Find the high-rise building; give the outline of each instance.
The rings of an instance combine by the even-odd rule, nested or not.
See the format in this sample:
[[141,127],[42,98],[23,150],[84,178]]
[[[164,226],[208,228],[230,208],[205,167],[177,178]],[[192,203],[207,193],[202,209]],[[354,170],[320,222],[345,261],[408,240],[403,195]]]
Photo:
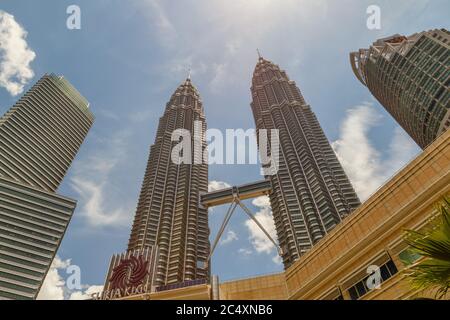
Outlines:
[[279,169],[276,174],[268,176],[273,184],[270,199],[279,243],[282,250],[282,258],[286,268],[307,251],[354,209],[360,205],[360,201],[327,139],[314,113],[306,102],[297,86],[278,65],[260,57],[253,74],[251,91],[252,95],[251,105],[257,130],[266,129],[278,129],[280,141],[279,152]]
[[[209,233],[207,209],[203,208],[200,203],[200,194],[208,192],[208,165],[201,158],[203,153],[206,149],[206,141],[204,135],[206,128],[205,116],[199,93],[188,77],[176,90],[167,104],[164,114],[160,119],[155,141],[151,148],[128,246],[128,251],[143,249],[149,246],[158,246],[159,255],[154,282],[154,286],[163,286],[188,281],[209,278],[209,268],[206,263],[209,252]],[[191,154],[187,155],[191,163],[184,163],[178,164],[176,160],[172,158],[172,151],[179,141],[172,141],[172,134],[177,129],[186,131],[193,137],[192,142]]]
[[0,176],[48,191],[56,191],[78,151],[93,122],[94,118],[89,109],[89,104],[69,82],[61,76],[50,74],[42,77],[0,120]]
[[0,300],[4,299],[25,300],[36,298],[51,264],[58,249],[76,206],[76,201],[56,194],[0,177]]
[[69,223],[77,202],[54,193],[59,185],[82,143],[94,119],[87,102],[67,80],[52,74],[43,76],[0,120],[0,299],[35,299],[40,289]]
[[450,32],[443,29],[417,33],[407,37],[398,34],[387,38],[381,39],[373,43],[369,49],[361,49],[350,54],[351,65],[356,76],[370,91],[385,108],[421,148],[425,148],[450,127]]

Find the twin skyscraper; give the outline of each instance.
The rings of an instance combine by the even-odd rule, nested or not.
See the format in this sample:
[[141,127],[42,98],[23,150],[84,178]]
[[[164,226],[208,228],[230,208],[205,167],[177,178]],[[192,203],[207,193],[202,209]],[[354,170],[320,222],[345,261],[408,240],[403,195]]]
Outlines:
[[[194,122],[199,121],[206,131],[206,122],[202,102],[198,91],[189,77],[176,90],[167,104],[164,114],[160,119],[155,141],[151,148],[128,247],[127,253],[113,257],[105,285],[104,298],[118,298],[131,286],[131,294],[182,286],[209,280],[210,274],[208,259],[210,251],[207,209],[200,202],[201,195],[208,191],[208,163],[195,164],[194,158],[188,163],[177,164],[171,160],[171,152],[177,142],[172,141],[172,131],[180,129],[188,130],[194,136]],[[276,129],[279,133],[279,171],[267,177],[271,182],[270,200],[283,261],[286,268],[314,245],[358,206],[360,202],[318,121],[296,85],[276,64],[260,57],[254,71],[251,90],[252,96],[251,106],[257,130],[266,129]],[[146,276],[142,275],[138,286],[132,276],[141,268],[147,269]],[[115,281],[119,274],[123,274],[122,281]],[[206,149],[206,141],[202,140],[202,149]],[[152,254],[147,252],[152,247]]]
[[[279,171],[265,178],[271,182],[269,196],[282,259],[286,269],[360,205],[360,201],[313,112],[296,85],[280,67],[260,56],[253,74],[251,90],[252,98],[251,106],[257,131],[265,129],[278,129],[280,142],[279,149]],[[205,131],[206,123],[202,103],[198,92],[189,77],[173,94],[160,121],[154,145],[152,145],[127,252],[122,258],[114,257],[105,285],[106,291],[114,295],[114,289],[120,297],[120,290],[127,287],[126,281],[120,286],[111,286],[109,279],[114,276],[114,270],[132,269],[121,265],[120,261],[127,261],[125,257],[139,256],[141,250],[152,246],[154,260],[146,265],[151,266],[152,280],[147,277],[147,290],[161,290],[209,280],[210,274],[209,264],[208,215],[201,202],[201,195],[207,191],[207,164],[185,164],[177,165],[170,161],[170,152],[176,142],[171,141],[171,133],[177,129],[185,129],[194,134],[194,121],[200,121]],[[449,32],[443,29],[423,32],[407,37],[397,35],[376,41],[370,49],[364,49],[350,55],[353,69],[358,79],[371,90],[376,97],[419,145],[424,148],[449,128],[450,123],[449,56]],[[202,148],[207,148],[203,140]]]

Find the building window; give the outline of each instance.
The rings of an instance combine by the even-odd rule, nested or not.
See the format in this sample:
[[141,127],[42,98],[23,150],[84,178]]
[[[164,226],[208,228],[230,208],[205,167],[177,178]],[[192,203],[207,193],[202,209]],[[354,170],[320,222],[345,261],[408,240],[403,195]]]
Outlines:
[[399,255],[398,255],[402,263],[406,266],[412,265],[414,263],[419,259],[422,257],[418,254],[412,251],[411,249],[407,248],[399,253]]
[[[371,290],[367,286],[367,279],[371,276],[369,275],[365,277],[365,278],[358,282],[348,289],[348,292],[352,300],[357,300],[366,294]],[[381,283],[387,280],[397,273],[398,271],[394,263],[390,260],[380,267]]]

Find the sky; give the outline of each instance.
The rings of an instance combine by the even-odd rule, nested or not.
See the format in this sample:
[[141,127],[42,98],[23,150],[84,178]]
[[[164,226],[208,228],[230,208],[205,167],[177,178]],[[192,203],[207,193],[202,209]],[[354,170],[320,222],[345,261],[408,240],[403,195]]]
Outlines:
[[[25,91],[44,74],[52,72],[65,76],[89,101],[96,120],[58,192],[78,200],[78,205],[39,297],[43,299],[80,299],[102,288],[111,256],[125,251],[148,156],[149,147],[153,143],[159,119],[171,94],[186,77],[190,67],[192,80],[202,95],[208,127],[222,130],[255,127],[249,103],[252,72],[257,61],[257,47],[265,58],[279,64],[297,84],[316,115],[361,199],[365,200],[387,180],[421,151],[355,77],[349,64],[349,52],[368,47],[376,39],[398,33],[407,35],[434,28],[449,28],[448,14],[450,7],[449,0],[232,0],[127,0],[0,0],[0,114],[5,113]],[[281,271],[282,265],[274,247],[241,210],[237,209],[213,256],[212,271],[222,281]],[[209,170],[210,189],[214,189],[261,180],[259,165],[210,165]],[[276,237],[267,197],[247,201],[257,217],[270,233]],[[71,30],[66,27],[68,5],[78,5],[81,10],[81,30]],[[367,26],[367,6],[376,4],[381,10],[381,29],[371,31]],[[68,289],[65,284],[69,264],[80,267],[82,288]],[[213,240],[223,219],[227,206],[210,209],[209,222]]]

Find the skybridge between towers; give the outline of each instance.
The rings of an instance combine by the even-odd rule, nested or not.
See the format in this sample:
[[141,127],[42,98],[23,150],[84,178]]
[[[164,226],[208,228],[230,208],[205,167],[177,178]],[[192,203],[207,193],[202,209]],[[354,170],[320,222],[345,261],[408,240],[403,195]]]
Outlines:
[[241,201],[254,198],[270,194],[269,193],[272,189],[271,181],[269,179],[251,183],[210,192],[200,196],[200,201],[203,206],[207,208],[226,204],[230,204],[224,219],[213,244],[211,248],[211,251],[206,263],[209,263],[212,255],[219,241],[237,206],[240,206],[250,219],[252,219],[277,249],[281,257],[282,251],[278,244],[256,218],[252,211]]

